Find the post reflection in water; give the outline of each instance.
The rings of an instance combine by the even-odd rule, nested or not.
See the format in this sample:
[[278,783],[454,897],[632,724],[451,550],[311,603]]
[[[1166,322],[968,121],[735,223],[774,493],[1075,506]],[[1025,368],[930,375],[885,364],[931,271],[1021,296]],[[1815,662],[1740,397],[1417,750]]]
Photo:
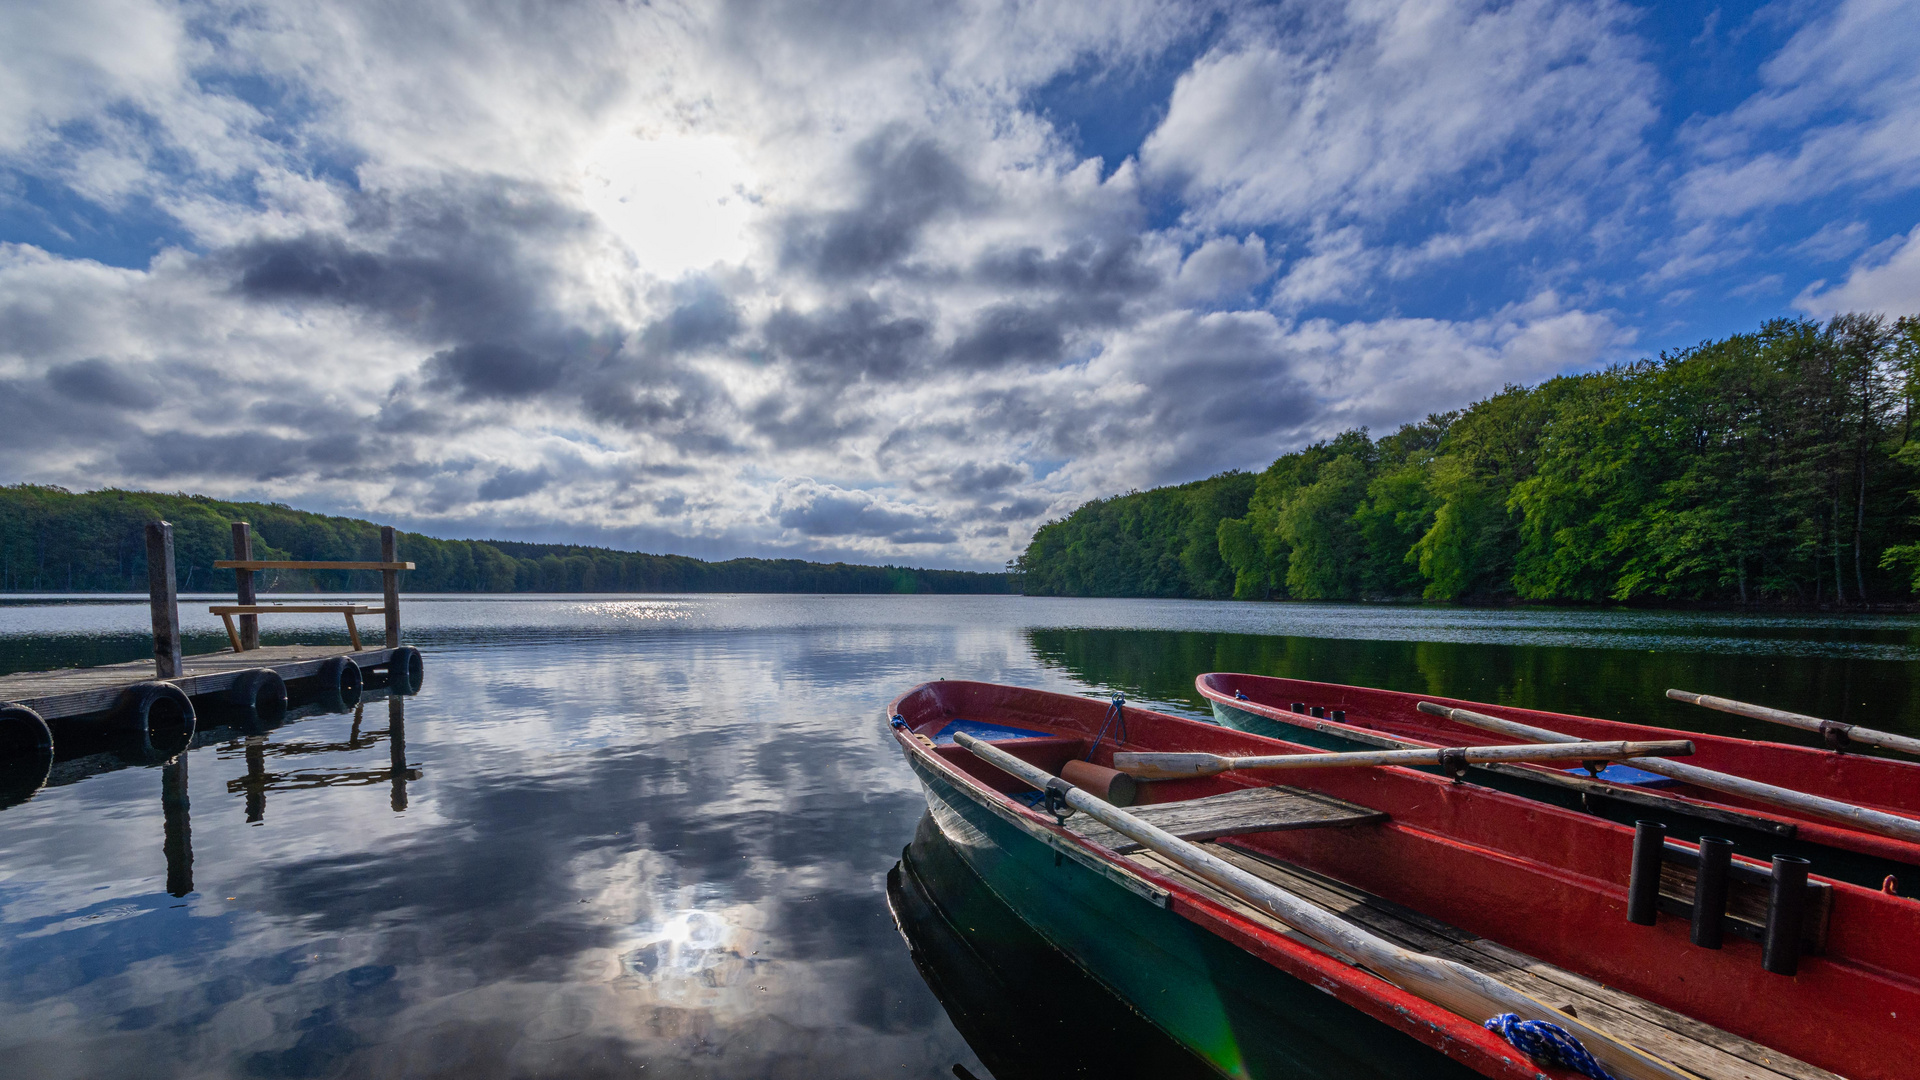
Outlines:
[[183,752],[161,769],[164,840],[163,848],[166,860],[166,891],[173,897],[183,897],[194,891],[193,860],[188,782],[188,756]]
[[[407,769],[404,706],[405,696],[391,693],[388,698],[388,713],[389,717],[388,738],[390,754],[391,793],[390,808],[397,813],[406,811],[408,804],[407,781],[418,777],[418,773],[412,772]],[[361,706],[356,708],[355,730],[358,730]]]
[[[355,706],[351,728],[345,742],[290,742],[274,746],[267,735],[247,735],[242,755],[247,768],[244,775],[228,782],[228,791],[245,795],[245,820],[250,824],[264,824],[268,792],[391,783],[390,805],[394,812],[404,812],[408,805],[407,783],[422,778],[421,770],[406,765],[404,698],[397,694],[387,696],[388,727],[385,733],[362,733],[365,700]],[[335,771],[268,771],[268,756],[286,759],[319,754],[347,753],[371,747],[384,737],[390,744],[388,768]]]

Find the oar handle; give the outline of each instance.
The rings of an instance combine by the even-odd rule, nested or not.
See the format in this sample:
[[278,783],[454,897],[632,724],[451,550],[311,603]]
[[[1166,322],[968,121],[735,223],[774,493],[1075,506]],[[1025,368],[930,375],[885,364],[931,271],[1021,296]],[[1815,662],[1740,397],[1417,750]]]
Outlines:
[[1920,740],[1887,732],[1713,696],[1669,688],[1665,695],[1670,699],[1698,705],[1715,710],[1822,734],[1837,749],[1851,742],[1920,756]]

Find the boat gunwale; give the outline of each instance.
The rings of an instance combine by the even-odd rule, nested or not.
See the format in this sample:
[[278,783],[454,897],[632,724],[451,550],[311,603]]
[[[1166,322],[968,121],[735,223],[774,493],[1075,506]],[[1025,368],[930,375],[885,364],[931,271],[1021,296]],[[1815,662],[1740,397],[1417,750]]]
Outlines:
[[[1361,686],[1227,672],[1208,672],[1195,677],[1196,690],[1212,704],[1236,709],[1279,724],[1338,735],[1352,732],[1360,741],[1384,739],[1436,748],[1471,745],[1475,742],[1445,743],[1324,717],[1314,717],[1248,698],[1235,698],[1207,681],[1217,677],[1292,683],[1335,691],[1355,691],[1428,701],[1444,706],[1474,710],[1490,709],[1537,720],[1561,719],[1633,729],[1637,732],[1668,732],[1704,745],[1718,745],[1748,752],[1792,751],[1803,760],[1840,758],[1917,770],[1912,779],[1920,790],[1920,764],[1794,745],[1620,721]],[[1792,826],[1802,840],[1920,867],[1920,846],[1900,839],[1867,833],[1735,796],[1710,792],[1708,797],[1666,787],[1650,792],[1598,778],[1586,777],[1534,763],[1518,763],[1500,767],[1563,780],[1571,775],[1583,785],[1594,785],[1642,796],[1650,794],[1709,809],[1728,809],[1769,822]],[[1843,799],[1863,806],[1906,817],[1920,817],[1913,808]],[[1757,780],[1800,791],[1781,777],[1753,776]],[[1260,738],[1273,738],[1254,732],[1245,732]]]

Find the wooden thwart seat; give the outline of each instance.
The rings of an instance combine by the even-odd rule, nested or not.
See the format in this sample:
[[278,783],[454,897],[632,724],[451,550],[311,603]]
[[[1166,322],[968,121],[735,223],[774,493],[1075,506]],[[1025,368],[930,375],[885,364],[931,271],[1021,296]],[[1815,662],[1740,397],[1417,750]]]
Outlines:
[[[1304,828],[1321,828],[1373,824],[1389,820],[1385,813],[1314,792],[1291,787],[1277,786],[1246,789],[1185,801],[1129,807],[1127,812],[1185,840],[1207,840],[1242,834]],[[1075,815],[1066,822],[1067,829],[1124,855],[1138,850],[1141,846],[1123,835],[1083,815]]]
[[[1421,914],[1350,885],[1294,865],[1226,843],[1207,842],[1204,850],[1403,947],[1457,961],[1581,1019],[1707,1080],[1842,1080],[1832,1073],[1743,1038]],[[1127,857],[1160,875],[1177,880],[1248,919],[1282,933],[1294,933],[1286,924],[1150,851],[1136,851]]]
[[359,615],[385,615],[387,608],[357,604],[286,604],[282,605],[236,604],[210,606],[208,611],[222,617],[234,652],[243,651],[241,638],[234,623],[234,616],[241,616],[280,613],[341,613],[345,618],[353,651],[364,651],[354,618]]

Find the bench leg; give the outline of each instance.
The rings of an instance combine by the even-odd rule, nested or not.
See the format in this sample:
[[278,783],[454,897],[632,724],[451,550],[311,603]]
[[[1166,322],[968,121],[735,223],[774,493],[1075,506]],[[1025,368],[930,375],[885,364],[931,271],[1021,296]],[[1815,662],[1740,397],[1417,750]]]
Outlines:
[[362,643],[358,634],[352,611],[343,612],[345,618],[351,642],[354,651],[363,651]]
[[222,613],[222,617],[233,651],[237,653],[243,651],[240,638],[236,631],[233,619],[230,615]]

